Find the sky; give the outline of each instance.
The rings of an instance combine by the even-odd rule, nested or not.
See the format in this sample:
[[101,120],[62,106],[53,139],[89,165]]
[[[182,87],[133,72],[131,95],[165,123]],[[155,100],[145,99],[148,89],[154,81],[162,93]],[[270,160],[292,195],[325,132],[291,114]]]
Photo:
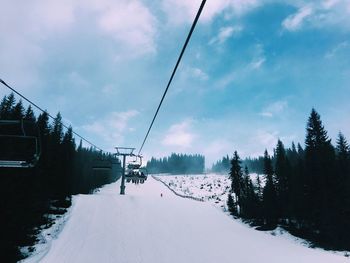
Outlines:
[[[205,154],[207,167],[226,154],[232,155],[235,150],[243,157],[262,155],[265,148],[271,152],[280,138],[288,148],[294,142],[304,144],[306,121],[313,107],[318,111],[330,137],[334,143],[339,130],[350,139],[350,59],[350,2],[346,0],[293,1],[287,0],[207,0],[207,3],[142,153],[146,159],[165,156],[173,152]],[[60,111],[66,124],[72,125],[74,130],[107,151],[114,151],[114,146],[140,147],[159,102],[200,3],[200,0],[36,0],[30,1],[0,0],[1,11],[0,22],[0,78],[53,114]],[[1,86],[0,96],[9,92]]]

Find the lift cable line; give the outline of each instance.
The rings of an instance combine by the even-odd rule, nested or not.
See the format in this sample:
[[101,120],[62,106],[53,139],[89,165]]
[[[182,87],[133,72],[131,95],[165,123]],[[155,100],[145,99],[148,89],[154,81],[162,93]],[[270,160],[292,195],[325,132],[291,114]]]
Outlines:
[[202,0],[202,2],[195,18],[192,25],[189,33],[187,37],[185,42],[178,59],[176,63],[172,73],[165,90],[163,94],[157,109],[153,118],[150,125],[142,144],[139,150],[138,154],[140,155],[141,152],[148,137],[153,125],[156,118],[160,109],[164,99],[167,93],[172,81],[174,77],[181,60],[188,44],[194,30],[201,14],[203,9],[206,2],[206,0]]
[[[23,99],[43,113],[46,113],[50,119],[55,120],[56,118],[52,116],[52,115],[42,108],[36,104],[20,93],[10,86],[4,81],[0,78],[0,83],[1,83]],[[87,143],[92,146],[96,149],[101,151],[105,151],[99,147],[94,144],[90,141],[85,138],[72,130],[72,133]],[[68,126],[63,123],[62,122],[62,126],[68,130],[69,128]]]

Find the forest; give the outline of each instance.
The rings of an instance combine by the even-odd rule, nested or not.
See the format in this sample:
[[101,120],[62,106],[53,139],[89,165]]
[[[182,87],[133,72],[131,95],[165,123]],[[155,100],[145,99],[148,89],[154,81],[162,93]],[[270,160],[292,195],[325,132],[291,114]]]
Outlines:
[[[264,174],[264,159],[263,155],[258,157],[248,157],[241,160],[241,163],[242,167],[247,167],[250,173]],[[230,157],[227,155],[223,157],[222,158],[222,159],[213,164],[210,170],[210,172],[216,173],[219,174],[227,174],[230,170],[231,165],[230,161]],[[295,153],[297,152],[301,152],[303,151],[302,146],[298,143],[296,148],[294,141],[293,143],[292,141],[291,148],[286,148],[286,155],[288,159],[294,159],[296,155]],[[276,151],[274,151],[272,156],[271,157],[272,164],[275,165],[276,157]]]
[[172,153],[169,157],[159,158],[161,159],[152,158],[148,161],[146,166],[148,173],[155,174],[163,173],[176,174],[200,174],[204,173],[205,165],[205,157],[201,155],[197,154],[192,155]]
[[[44,228],[49,227],[53,222],[56,215],[64,214],[71,205],[71,195],[76,194],[89,194],[95,189],[103,185],[117,180],[120,175],[120,161],[109,154],[83,147],[81,141],[77,146],[73,134],[72,128],[64,130],[60,113],[59,112],[53,122],[49,121],[48,112],[43,112],[37,117],[30,105],[25,109],[21,100],[17,102],[13,93],[2,98],[0,105],[0,134],[2,138],[0,150],[1,160],[19,158],[18,153],[14,153],[13,149],[20,149],[31,152],[30,145],[23,146],[23,138],[28,139],[28,134],[23,136],[25,132],[29,132],[26,126],[30,123],[31,129],[37,129],[30,135],[38,139],[39,145],[40,157],[34,168],[12,168],[0,167],[0,180],[1,190],[0,194],[1,206],[1,219],[1,244],[0,242],[2,262],[15,262],[23,257],[20,247],[30,247],[37,239],[36,235]],[[94,163],[103,161],[108,162],[112,168],[110,171],[97,171],[93,169]],[[6,124],[12,120],[21,120],[23,127],[19,130]],[[13,138],[7,135],[22,135],[18,138]]]
[[291,149],[286,149],[282,141],[278,141],[272,158],[265,149],[264,156],[256,159],[253,163],[257,164],[263,162],[263,175],[253,182],[249,174],[249,169],[240,158],[236,151],[230,162],[231,193],[229,194],[227,203],[230,213],[236,217],[240,217],[260,229],[273,229],[278,225],[288,230],[293,234],[311,240],[313,244],[332,249],[350,250],[350,158],[349,145],[344,135],[339,132],[335,147],[331,142],[320,116],[313,108],[307,122],[305,145],[303,149],[299,144],[296,150],[294,143]]

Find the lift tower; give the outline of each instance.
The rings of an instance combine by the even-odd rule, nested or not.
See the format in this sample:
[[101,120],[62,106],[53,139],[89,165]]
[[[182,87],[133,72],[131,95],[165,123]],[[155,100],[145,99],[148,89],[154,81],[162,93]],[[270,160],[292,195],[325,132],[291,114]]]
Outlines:
[[133,154],[133,152],[135,149],[136,148],[122,147],[115,147],[115,148],[117,152],[115,155],[118,156],[123,156],[123,160],[122,175],[120,190],[120,194],[123,195],[125,195],[125,175],[126,157],[129,156],[135,156],[135,154]]

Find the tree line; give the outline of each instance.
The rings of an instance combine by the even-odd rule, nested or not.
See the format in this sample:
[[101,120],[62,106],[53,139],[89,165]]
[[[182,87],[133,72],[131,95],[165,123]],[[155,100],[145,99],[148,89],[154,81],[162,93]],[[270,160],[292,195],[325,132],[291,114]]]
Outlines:
[[[256,157],[248,157],[241,160],[242,167],[248,166],[246,167],[248,168],[250,173],[264,174],[264,158],[263,156],[260,156]],[[222,158],[222,159],[213,164],[210,170],[211,172],[219,174],[227,174],[230,170],[231,165],[230,162],[231,158],[227,155],[223,157]],[[303,149],[299,142],[297,145],[297,147],[293,141],[291,147],[292,148],[289,148],[285,149],[288,159],[293,161],[294,162],[295,162],[296,154],[294,153],[301,152],[303,151]],[[275,156],[275,151],[274,153],[271,157],[271,159],[274,166],[275,164],[276,159]]]
[[[49,121],[48,112],[43,112],[37,117],[30,105],[25,109],[21,100],[17,102],[13,93],[9,95],[4,96],[0,104],[0,120],[24,120],[35,125],[40,146],[40,158],[35,168],[0,168],[0,181],[1,189],[0,193],[1,207],[0,227],[1,231],[1,262],[15,262],[23,257],[19,248],[32,245],[36,240],[36,236],[43,227],[49,227],[52,223],[52,215],[65,213],[67,208],[71,206],[71,194],[86,194],[103,185],[115,181],[120,175],[120,161],[109,154],[102,153],[91,148],[82,147],[82,141],[77,147],[71,126],[66,132],[63,128],[61,115],[59,112],[53,122]],[[109,163],[113,169],[109,171],[97,171],[93,170],[94,163],[101,160]],[[5,125],[1,125],[0,135],[17,134]],[[10,146],[16,149],[21,149],[20,144],[24,141],[13,139]],[[4,147],[5,141],[0,147],[0,156],[5,157],[8,153],[8,146]],[[10,154],[9,159],[14,158]]]
[[229,195],[227,204],[231,214],[249,221],[254,225],[259,225],[258,229],[274,229],[278,224],[294,234],[310,240],[317,244],[335,249],[350,249],[350,156],[349,145],[344,135],[339,133],[335,146],[332,145],[318,113],[313,108],[307,122],[305,145],[304,150],[299,144],[297,148],[293,144],[292,148],[286,149],[283,143],[279,140],[272,156],[265,150],[264,156],[258,159],[263,161],[263,177],[258,175],[256,182],[252,182],[247,166],[243,167],[242,162],[237,152],[234,153],[229,174],[231,181],[231,191]]
[[230,158],[227,154],[227,156],[225,156],[220,160],[213,164],[210,170],[212,173],[223,174],[227,174],[230,169]]
[[148,173],[158,174],[159,173],[182,174],[200,174],[204,173],[205,165],[205,157],[201,155],[197,154],[192,155],[172,153],[169,157],[166,157],[158,159],[152,157],[150,161],[148,161],[146,166]]

